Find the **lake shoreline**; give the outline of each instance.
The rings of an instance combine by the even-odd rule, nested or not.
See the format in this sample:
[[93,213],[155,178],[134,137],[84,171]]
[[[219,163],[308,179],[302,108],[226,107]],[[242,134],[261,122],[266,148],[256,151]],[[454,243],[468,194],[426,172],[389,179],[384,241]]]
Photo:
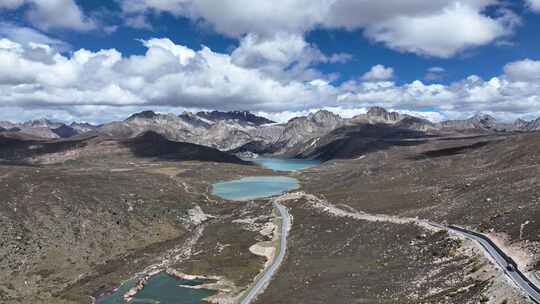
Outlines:
[[[173,279],[185,281],[176,283],[162,282],[162,284],[168,283],[169,291],[177,291],[173,288],[180,288],[185,290],[210,292],[212,293],[196,299],[197,303],[207,302],[212,303],[235,303],[243,293],[231,282],[220,276],[194,275],[187,274],[169,267],[170,268],[149,269],[150,271],[143,272],[126,281],[116,288],[109,294],[100,295],[97,301],[98,304],[115,304],[121,302],[107,302],[107,298],[111,297],[118,292],[123,292],[119,295],[123,303],[128,303],[136,299],[138,295],[145,292],[150,284],[157,284],[152,280],[163,279]],[[288,176],[269,176],[250,176],[228,181],[215,182],[212,186],[212,195],[233,201],[246,201],[260,199],[269,199],[280,196],[290,191],[301,188],[300,182],[295,178]],[[263,157],[250,160],[266,168],[279,172],[292,172],[315,166],[321,162],[316,161],[281,159]],[[255,246],[249,250],[254,250],[253,254],[264,253],[268,262],[262,267],[263,271],[269,266],[267,263],[275,260],[276,248],[271,254]],[[127,283],[134,284],[126,290],[121,289]],[[160,290],[160,293],[166,294],[166,290]],[[169,276],[163,278],[157,276]]]

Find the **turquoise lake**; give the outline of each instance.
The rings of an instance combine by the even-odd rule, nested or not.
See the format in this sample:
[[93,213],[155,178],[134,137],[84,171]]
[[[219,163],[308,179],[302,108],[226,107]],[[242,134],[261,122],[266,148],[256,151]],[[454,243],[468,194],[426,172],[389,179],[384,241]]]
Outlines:
[[[150,279],[142,290],[135,296],[134,300],[129,303],[160,304],[199,304],[205,298],[214,294],[215,291],[204,289],[194,289],[177,286],[182,285],[194,286],[202,284],[202,281],[192,280],[185,280],[173,277],[165,273],[160,273]],[[112,294],[97,301],[98,304],[125,304],[123,296],[136,282],[132,280],[125,283],[116,291]]]
[[[135,297],[131,303],[166,304],[199,304],[205,298],[215,294],[215,291],[204,289],[194,289],[182,287],[178,287],[178,285],[187,285],[194,286],[202,284],[204,282],[178,279],[165,273],[160,273],[150,279],[145,286]],[[294,190],[300,187],[299,181],[291,177],[281,176],[256,176],[252,177],[247,177],[235,180],[215,183],[212,188],[212,194],[228,200],[242,201],[268,197],[278,195],[288,191]],[[254,159],[247,159],[275,171],[295,171],[304,169],[318,165],[320,161],[308,160],[286,159],[269,158],[262,157]],[[137,283],[135,280],[130,280],[121,285],[115,292],[107,296],[97,300],[97,304],[126,304],[122,296]]]
[[251,159],[244,159],[250,161],[275,171],[295,171],[304,169],[319,165],[321,162],[317,160],[292,159],[268,158],[266,157],[260,157]]
[[281,176],[257,176],[253,177],[247,177],[235,180],[216,183],[213,185],[212,194],[228,200],[233,200],[242,201],[273,196],[281,194],[285,192],[299,188],[299,181],[293,178]]

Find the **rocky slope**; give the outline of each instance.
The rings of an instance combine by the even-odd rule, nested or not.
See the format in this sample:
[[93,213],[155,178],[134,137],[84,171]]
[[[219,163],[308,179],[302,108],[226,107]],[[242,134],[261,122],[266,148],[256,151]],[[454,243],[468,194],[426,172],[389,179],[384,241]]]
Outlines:
[[271,121],[247,112],[200,112],[196,114],[186,113],[178,116],[171,114],[159,114],[149,111],[133,115],[124,121],[107,124],[99,127],[97,131],[114,137],[125,138],[133,137],[145,131],[155,131],[171,139],[199,144],[217,148],[223,150],[241,150],[244,145],[252,146],[257,142],[270,152],[278,152],[291,147],[315,136],[321,136],[338,127],[344,125],[345,120],[329,111],[320,111],[305,117],[297,117],[284,124],[276,124]]
[[118,139],[108,138],[102,135],[96,135],[82,136],[78,138],[45,140],[20,133],[6,133],[0,134],[0,160],[20,163],[35,164],[47,164],[78,160],[91,159],[101,157],[122,157],[153,158],[165,160],[184,161],[196,161],[219,162],[241,164],[248,164],[235,156],[209,147],[189,143],[172,141],[161,135],[152,131],[148,131],[130,139]]
[[511,131],[515,129],[513,124],[504,124],[500,123],[493,117],[489,115],[482,115],[478,114],[468,119],[462,120],[452,120],[441,122],[439,125],[440,128],[444,130],[457,131],[463,131],[472,130],[485,132],[494,131]]
[[[404,146],[398,145],[365,153],[360,157],[344,160],[335,160],[323,166],[306,171],[300,175],[306,192],[315,193],[343,209],[376,214],[387,214],[428,219],[434,222],[460,225],[490,235],[521,264],[531,277],[540,273],[540,238],[538,234],[539,198],[539,155],[536,148],[540,142],[540,133],[509,134],[505,133],[465,137],[427,138]],[[433,288],[429,292],[419,293],[420,297],[431,295],[442,296],[438,299],[427,298],[410,303],[530,303],[527,299],[510,296],[511,284],[504,288],[500,282],[506,281],[499,271],[483,276],[482,281],[487,283],[472,294],[482,294],[483,300],[459,299],[458,295],[465,294],[465,289],[456,290],[448,287]],[[475,262],[468,266],[467,274],[481,274],[481,258],[477,257]],[[318,278],[316,271],[305,268],[305,277]],[[437,277],[441,272],[429,272],[426,283]],[[408,303],[401,295],[398,302]],[[464,282],[465,276],[452,282]],[[392,287],[393,292],[400,292],[400,288]],[[279,298],[279,293],[275,290],[273,295]],[[373,242],[370,247],[378,248]],[[341,288],[347,290],[346,284]],[[296,295],[302,292],[291,292]]]
[[297,146],[296,149],[292,149],[290,153],[299,158],[318,159],[324,161],[335,159],[346,159],[357,158],[371,152],[384,150],[396,146],[405,146],[410,145],[426,137],[426,133],[381,123],[375,124],[363,124],[341,127],[321,137],[318,137],[305,144]]
[[[99,296],[149,267],[185,262],[176,269],[196,273],[202,268],[205,274],[214,272],[227,278],[234,285],[242,287],[250,282],[265,262],[259,257],[251,254],[249,247],[260,239],[259,232],[246,230],[230,221],[243,221],[245,216],[271,218],[271,206],[259,206],[250,211],[240,204],[209,197],[208,189],[209,183],[241,175],[258,175],[263,170],[217,149],[188,143],[174,142],[157,133],[149,131],[132,138],[122,139],[108,137],[98,133],[66,139],[44,139],[18,132],[2,132],[0,138],[0,227],[0,303],[71,303],[93,303],[91,296]],[[193,251],[193,262],[189,259]]]
[[138,135],[146,131],[153,131],[161,134],[173,140],[193,143],[226,150],[243,144],[250,139],[249,131],[256,127],[246,121],[230,120],[210,120],[191,113],[185,113],[178,116],[171,114],[160,114],[150,111],[146,111],[133,115],[124,121],[105,124],[97,129],[98,132],[119,138],[130,138]]
[[310,114],[306,117],[293,118],[285,124],[283,132],[277,140],[278,143],[283,142],[285,147],[288,148],[292,147],[298,144],[315,137],[321,136],[346,124],[346,120],[337,115],[325,110],[322,110],[315,113]]
[[168,160],[189,160],[204,161],[221,162],[243,164],[248,164],[235,156],[216,149],[204,146],[189,143],[172,141],[160,134],[150,131],[148,131],[132,139],[123,141],[122,144],[128,147],[136,157],[155,157]]
[[466,120],[452,120],[435,123],[425,119],[395,112],[389,112],[379,106],[368,109],[367,113],[356,116],[349,120],[343,120],[342,124],[320,136],[314,136],[304,141],[299,141],[293,146],[286,150],[285,155],[303,158],[314,158],[325,160],[344,158],[355,158],[372,151],[383,150],[393,146],[404,146],[413,145],[420,140],[426,140],[432,137],[461,136],[499,134],[509,134],[513,132],[532,132],[540,129],[540,119],[529,121],[518,120],[513,123],[502,123],[488,115],[476,115]]
[[271,207],[262,206],[251,216],[241,204],[211,200],[207,193],[208,183],[239,174],[254,175],[257,167],[226,163],[190,162],[137,157],[129,153],[115,154],[108,151],[109,142],[103,142],[99,147],[101,153],[82,155],[69,161],[46,164],[18,165],[13,162],[0,162],[0,269],[0,303],[23,304],[29,303],[44,304],[60,303],[64,304],[93,303],[91,296],[97,297],[151,266],[175,262],[190,262],[191,253],[196,254],[190,265],[182,265],[175,269],[197,274],[202,267],[209,267],[202,274],[214,272],[241,286],[252,280],[264,263],[261,258],[250,253],[249,247],[258,241],[259,233],[248,231],[230,221],[243,220],[245,216],[256,217],[262,215],[271,218]]

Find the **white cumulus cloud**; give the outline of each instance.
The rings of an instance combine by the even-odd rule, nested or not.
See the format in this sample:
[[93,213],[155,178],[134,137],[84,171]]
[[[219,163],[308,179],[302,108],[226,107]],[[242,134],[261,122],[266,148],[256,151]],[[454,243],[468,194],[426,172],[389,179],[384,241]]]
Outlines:
[[386,67],[382,65],[379,64],[374,66],[367,72],[362,76],[362,80],[369,81],[379,81],[386,80],[390,79],[394,77],[394,69],[390,67]]
[[524,60],[513,62],[505,65],[504,70],[507,75],[512,79],[518,81],[540,81],[540,61],[537,61],[529,59],[524,59]]
[[495,19],[481,14],[477,8],[460,3],[456,3],[430,15],[418,16],[398,15],[384,21],[369,25],[366,32],[368,37],[378,42],[384,43],[390,48],[402,51],[445,58],[451,57],[466,49],[491,43],[498,38],[509,35],[515,22],[514,17],[509,15],[505,18]]
[[86,16],[74,0],[2,0],[0,3],[0,9],[16,9],[24,5],[29,6],[25,13],[26,19],[34,26],[42,30],[48,31],[54,29],[68,29],[82,31],[94,30],[97,26],[96,21]]
[[[183,16],[211,26],[218,32],[234,37],[241,37],[246,34],[256,34],[260,36],[271,36],[278,32],[285,32],[300,35],[316,28],[358,30],[362,30],[367,37],[392,49],[424,55],[447,58],[455,55],[467,49],[489,44],[508,37],[520,19],[496,0],[472,0],[468,1],[454,0],[382,0],[378,1],[358,0],[262,0],[258,1],[242,0],[224,0],[220,1],[206,0],[122,0],[122,8],[126,14],[170,13],[177,16]],[[484,13],[489,8],[495,8],[496,15]]]
[[61,40],[53,38],[40,32],[36,30],[31,28],[18,26],[8,23],[4,22],[0,22],[0,38],[7,38],[15,42],[23,44],[32,44],[30,43],[48,45],[58,50],[63,51],[68,51],[72,48],[69,44]]
[[351,59],[351,55],[343,53],[328,55],[323,54],[316,46],[306,42],[303,36],[296,34],[291,34],[282,32],[269,36],[262,36],[255,34],[249,34],[241,39],[239,47],[234,50],[231,55],[233,64],[247,68],[255,68],[274,77],[279,77],[284,79],[285,74],[289,79],[304,80],[310,80],[314,78],[326,78],[313,67],[321,63],[344,63]]

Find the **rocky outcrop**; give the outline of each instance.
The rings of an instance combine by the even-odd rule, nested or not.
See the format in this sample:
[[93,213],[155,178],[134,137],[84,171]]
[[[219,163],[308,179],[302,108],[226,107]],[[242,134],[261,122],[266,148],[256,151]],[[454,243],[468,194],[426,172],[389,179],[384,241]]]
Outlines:
[[413,130],[420,131],[425,131],[436,130],[437,128],[434,123],[426,119],[424,119],[405,114],[401,114],[397,112],[390,112],[385,109],[381,107],[372,107],[368,109],[367,114],[361,114],[354,117],[350,120],[354,124],[378,124],[378,123],[395,125],[400,128]]
[[34,120],[22,123],[21,125],[22,127],[33,128],[57,128],[62,126],[63,124],[61,123],[53,122],[47,119],[42,119]]
[[67,138],[72,137],[79,134],[79,132],[73,128],[64,124],[63,123],[60,127],[52,129],[50,130],[54,133],[59,137],[62,138]]
[[389,124],[395,123],[399,121],[403,118],[401,114],[397,112],[389,112],[385,109],[381,107],[372,107],[368,109],[367,114],[361,114],[353,118],[353,122],[360,123],[391,123]]
[[444,121],[440,123],[440,127],[444,129],[457,130],[463,130],[476,129],[487,130],[491,129],[495,126],[496,120],[492,117],[488,115],[476,115],[470,118],[462,120],[452,120]]
[[143,112],[136,113],[127,118],[126,121],[134,120],[138,118],[148,119],[152,119],[158,116],[154,111],[141,111]]
[[83,123],[73,122],[68,126],[75,130],[78,134],[81,134],[89,132],[94,130],[98,127],[97,126],[87,123]]
[[234,111],[226,112],[214,111],[209,112],[199,112],[196,114],[197,116],[214,122],[221,121],[233,120],[245,124],[251,124],[257,126],[262,126],[260,125],[275,123],[275,122],[264,117],[258,116],[251,113],[247,111]]
[[283,130],[279,137],[271,144],[276,145],[281,147],[278,153],[285,153],[287,149],[291,148],[297,145],[305,142],[313,138],[322,136],[340,127],[345,125],[346,121],[338,115],[325,110],[322,110],[315,113],[312,113],[305,117],[297,117],[290,120],[285,124],[283,126]]
[[540,118],[538,118],[538,119],[530,121],[528,121],[520,119],[516,120],[513,125],[515,130],[527,132],[535,131],[539,131],[540,129]]
[[398,128],[417,131],[428,132],[437,130],[437,129],[436,125],[428,120],[412,116],[406,115],[394,125]]
[[8,121],[0,121],[0,127],[4,129],[5,130],[16,127],[16,124],[13,123]]

